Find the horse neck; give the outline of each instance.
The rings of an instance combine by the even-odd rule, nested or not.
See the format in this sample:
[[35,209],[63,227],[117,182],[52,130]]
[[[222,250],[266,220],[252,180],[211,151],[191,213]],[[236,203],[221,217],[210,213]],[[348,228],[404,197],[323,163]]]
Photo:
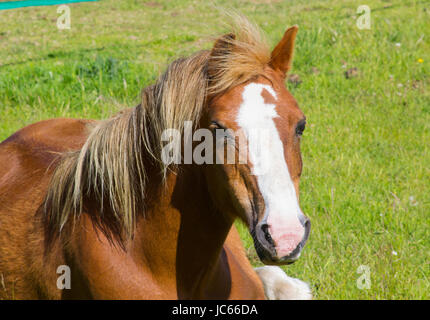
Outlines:
[[148,184],[148,193],[152,196],[148,199],[144,217],[138,221],[138,232],[135,242],[139,241],[140,245],[136,246],[144,258],[146,263],[151,265],[151,270],[157,270],[155,276],[161,279],[172,279],[172,272],[176,272],[176,287],[179,298],[199,298],[211,296],[218,298],[222,298],[228,295],[229,286],[225,284],[229,279],[228,268],[226,264],[226,256],[222,248],[233,221],[217,210],[209,194],[202,166],[186,165],[179,168],[178,174],[169,173],[165,186]]

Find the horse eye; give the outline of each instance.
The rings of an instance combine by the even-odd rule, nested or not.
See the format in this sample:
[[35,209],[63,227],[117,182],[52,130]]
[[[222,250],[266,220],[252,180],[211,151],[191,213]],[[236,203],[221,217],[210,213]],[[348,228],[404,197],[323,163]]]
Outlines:
[[225,131],[225,127],[217,122],[218,121],[211,121],[209,128],[213,130],[218,129],[224,129]]
[[300,121],[297,125],[296,128],[296,135],[301,136],[303,133],[305,129],[306,123],[306,121],[302,120],[304,121]]

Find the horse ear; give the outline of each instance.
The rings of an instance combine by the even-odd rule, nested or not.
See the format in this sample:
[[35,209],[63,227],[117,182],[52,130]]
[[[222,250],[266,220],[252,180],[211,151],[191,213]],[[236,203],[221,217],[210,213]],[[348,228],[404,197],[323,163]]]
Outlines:
[[274,49],[271,54],[271,60],[269,64],[273,69],[281,72],[284,77],[291,67],[293,55],[295,38],[299,27],[295,25],[287,29],[283,37]]

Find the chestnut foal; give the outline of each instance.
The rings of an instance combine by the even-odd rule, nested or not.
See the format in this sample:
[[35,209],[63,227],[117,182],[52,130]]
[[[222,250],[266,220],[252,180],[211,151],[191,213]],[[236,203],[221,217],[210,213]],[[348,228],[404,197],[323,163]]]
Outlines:
[[[224,35],[215,42],[213,48],[173,62],[155,84],[144,89],[140,105],[103,121],[56,119],[39,122],[23,128],[0,144],[0,298],[13,299],[262,299],[311,299],[309,287],[299,280],[290,278],[278,267],[268,266],[254,270],[248,259],[234,224],[236,217],[246,223],[254,240],[256,250],[262,262],[269,265],[290,264],[298,258],[309,234],[310,224],[299,207],[298,199],[301,170],[300,137],[305,127],[305,117],[284,85],[285,76],[291,65],[297,26],[289,28],[271,53],[259,30],[244,19],[238,19],[236,33]],[[173,128],[183,135],[186,121],[193,121],[193,130],[208,129],[215,135],[216,130],[229,129],[242,144],[240,148],[233,148],[236,158],[245,149],[246,157],[244,163],[170,163],[162,162],[165,131]],[[70,288],[58,286],[59,270],[70,270]],[[180,159],[185,157],[185,141],[173,144],[174,150],[181,150]],[[265,134],[263,143],[252,143],[256,130]],[[219,145],[213,151],[214,157],[220,154]]]

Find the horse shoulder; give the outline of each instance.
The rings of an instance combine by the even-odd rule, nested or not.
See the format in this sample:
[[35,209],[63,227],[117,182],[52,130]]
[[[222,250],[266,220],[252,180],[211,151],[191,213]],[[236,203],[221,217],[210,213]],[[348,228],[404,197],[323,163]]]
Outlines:
[[56,269],[63,261],[61,253],[56,249],[49,262],[45,263],[43,257],[43,246],[44,242],[43,229],[40,220],[36,218],[36,213],[45,195],[49,184],[51,173],[48,169],[61,152],[79,148],[85,140],[88,125],[90,121],[67,119],[53,119],[39,122],[28,126],[16,132],[0,144],[0,274],[10,292],[3,296],[8,299],[13,290],[14,298],[33,299],[39,297],[51,298],[58,297],[58,291],[56,287]]
[[139,254],[135,252],[133,243],[125,243],[125,248],[121,248],[119,244],[111,241],[95,226],[88,215],[83,212],[69,239],[69,243],[66,249],[68,259],[72,272],[72,289],[67,294],[66,299],[82,298],[91,299],[125,299],[130,300],[177,299],[175,288],[168,288],[160,286],[150,267],[141,261]]

